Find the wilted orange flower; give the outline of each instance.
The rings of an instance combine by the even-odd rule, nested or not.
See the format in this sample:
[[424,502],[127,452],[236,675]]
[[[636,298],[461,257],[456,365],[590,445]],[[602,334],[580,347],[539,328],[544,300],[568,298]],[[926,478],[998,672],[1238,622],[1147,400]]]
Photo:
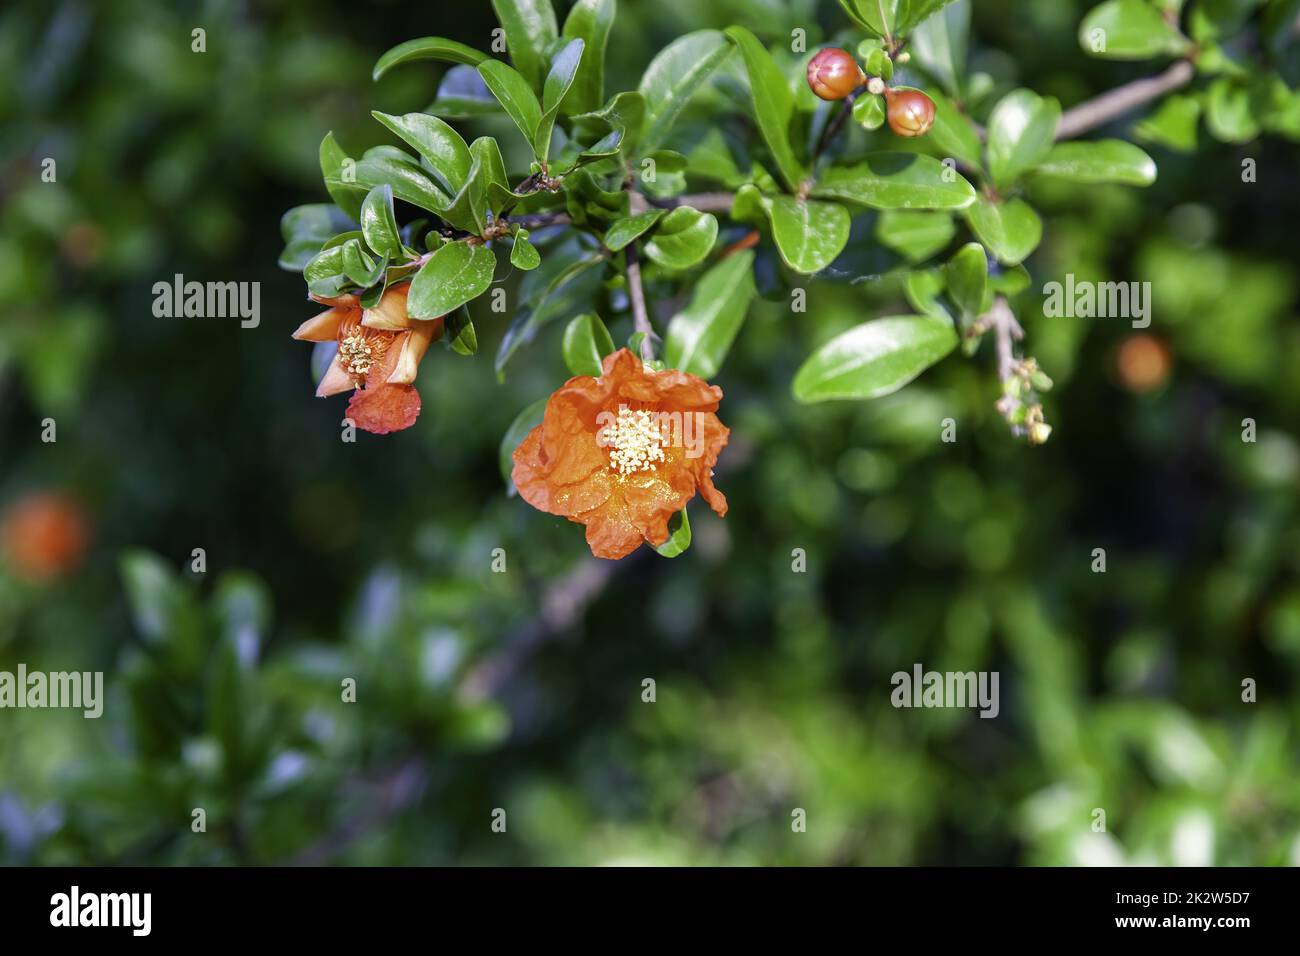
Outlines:
[[727,512],[726,498],[713,486],[712,469],[730,434],[715,415],[723,392],[695,376],[677,370],[653,371],[628,349],[622,349],[604,358],[601,377],[579,376],[570,379],[548,399],[542,423],[530,432],[513,454],[513,480],[524,500],[538,509],[586,525],[586,540],[597,558],[619,559],[634,551],[644,540],[656,546],[668,539],[668,521],[699,492],[720,517]]
[[319,383],[315,394],[322,398],[355,389],[346,414],[361,429],[381,435],[412,426],[420,412],[420,397],[413,385],[420,362],[431,343],[443,334],[444,317],[427,320],[409,318],[405,307],[410,283],[389,288],[373,308],[363,309],[357,296],[345,295],[330,299],[311,297],[330,309],[303,323],[293,334],[294,339],[316,342],[338,341],[338,351]]

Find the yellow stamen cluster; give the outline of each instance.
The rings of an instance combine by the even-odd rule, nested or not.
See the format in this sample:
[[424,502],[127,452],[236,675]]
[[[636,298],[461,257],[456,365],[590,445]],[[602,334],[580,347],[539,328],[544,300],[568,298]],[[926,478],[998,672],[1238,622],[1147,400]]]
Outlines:
[[340,340],[337,356],[338,362],[344,370],[355,376],[364,377],[368,374],[374,364],[383,354],[385,342],[369,337],[363,332],[358,330],[347,335]]
[[607,432],[606,439],[610,447],[609,456],[610,468],[624,476],[645,471],[656,471],[656,462],[665,461],[664,440],[656,414],[648,410],[632,410],[620,406],[616,422]]

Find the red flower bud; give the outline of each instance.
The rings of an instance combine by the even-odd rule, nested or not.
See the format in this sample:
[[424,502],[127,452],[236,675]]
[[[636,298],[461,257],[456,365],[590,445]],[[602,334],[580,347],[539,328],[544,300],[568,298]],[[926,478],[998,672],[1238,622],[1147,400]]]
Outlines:
[[895,134],[906,137],[923,136],[932,126],[935,115],[935,104],[927,95],[917,90],[904,90],[886,90],[888,124]]
[[842,100],[866,81],[866,77],[856,61],[848,52],[838,48],[827,48],[820,51],[810,60],[807,70],[807,81],[812,91],[822,100]]

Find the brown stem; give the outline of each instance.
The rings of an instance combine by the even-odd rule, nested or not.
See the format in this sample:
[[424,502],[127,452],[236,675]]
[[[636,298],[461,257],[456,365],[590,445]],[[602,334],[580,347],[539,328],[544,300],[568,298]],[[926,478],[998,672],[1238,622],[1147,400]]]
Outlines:
[[1114,120],[1136,108],[1190,83],[1195,74],[1195,68],[1189,60],[1180,60],[1158,75],[1129,82],[1070,109],[1063,113],[1057,126],[1056,139],[1061,140],[1073,138]]
[[644,295],[637,243],[634,241],[626,247],[626,271],[629,297],[636,331],[643,334],[640,346],[641,359],[647,363],[652,362],[655,358],[653,342],[654,332],[649,316]]
[[812,161],[814,165],[825,150],[839,133],[852,111],[854,103],[866,86],[862,86],[853,91],[844,98],[842,107],[836,115],[827,125],[822,134],[814,151]]
[[1000,295],[995,298],[992,308],[986,317],[990,322],[995,333],[999,378],[1004,381],[1014,377],[1016,364],[1012,342],[1021,340],[1024,334],[1022,329],[1011,310],[1005,297]]

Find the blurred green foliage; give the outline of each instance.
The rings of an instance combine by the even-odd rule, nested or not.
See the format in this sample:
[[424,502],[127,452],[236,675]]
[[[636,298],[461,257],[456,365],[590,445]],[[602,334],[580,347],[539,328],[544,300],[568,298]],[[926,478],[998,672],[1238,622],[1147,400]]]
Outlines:
[[[359,148],[389,141],[367,112],[423,108],[445,65],[407,66],[370,85],[375,55],[408,37],[434,32],[485,48],[495,22],[488,4],[413,13],[409,4],[278,3],[16,2],[0,11],[0,507],[34,488],[62,488],[85,503],[95,542],[76,573],[40,587],[0,572],[0,668],[105,670],[110,695],[99,721],[64,711],[0,710],[0,860],[9,863],[1155,863],[1300,863],[1300,545],[1295,223],[1300,172],[1294,145],[1270,136],[1234,146],[1204,136],[1191,154],[1149,144],[1160,174],[1149,189],[1033,183],[1030,196],[1048,224],[1016,307],[1035,355],[1053,377],[1051,443],[1031,450],[1007,436],[987,355],[949,359],[904,391],[878,401],[798,406],[789,395],[794,372],[811,350],[865,318],[906,309],[898,280],[810,284],[807,313],[791,314],[783,295],[758,303],[718,376],[733,437],[718,472],[732,509],[725,520],[692,508],[692,548],[671,562],[646,550],[617,565],[594,565],[574,527],[505,497],[497,446],[516,414],[566,377],[556,326],[498,383],[488,358],[505,330],[482,301],[473,308],[482,350],[474,360],[437,350],[422,367],[423,417],[404,435],[339,442],[340,405],[314,399],[306,355],[287,335],[311,311],[298,276],[275,269],[282,210],[323,199],[315,149],[327,129]],[[977,3],[970,63],[998,93],[1023,85],[1072,103],[1150,71],[1149,64],[1087,59],[1076,37],[1087,3]],[[849,29],[838,5],[807,0],[623,2],[610,43],[608,89],[633,88],[650,57],[687,30],[743,24],[770,43],[806,28],[810,47]],[[1145,392],[1125,386],[1123,320],[1043,318],[1040,288],[1072,271],[1080,279],[1153,282],[1153,333],[1169,347],[1169,376]],[[1003,706],[995,721],[962,710],[894,710],[888,678],[918,661],[933,670],[999,670]],[[262,323],[153,317],[150,288],[179,271],[189,278],[262,282]],[[874,241],[879,215],[858,217],[848,251],[854,274],[884,275],[899,259]],[[711,123],[709,96],[692,101],[686,124]],[[488,117],[464,126],[507,135],[509,121]],[[206,29],[207,53],[190,53],[192,28]],[[1258,703],[1242,703],[1242,679],[1258,681]],[[790,832],[793,808],[807,810],[807,833]],[[43,158],[57,159],[57,182],[40,181]],[[942,419],[957,421],[957,442],[940,442]],[[190,831],[194,807],[206,809],[207,833]],[[1241,182],[1244,158],[1257,161],[1258,183]],[[508,811],[508,833],[491,832],[496,807]],[[57,421],[58,442],[40,441],[44,418]],[[206,573],[189,571],[195,547],[206,552]],[[1094,548],[1106,549],[1107,572],[1093,574]],[[356,679],[356,703],[342,702],[343,679]],[[806,554],[807,573],[791,573],[794,548]],[[656,680],[656,703],[641,701],[645,677]],[[1242,442],[1244,418],[1257,423],[1258,441]]]

